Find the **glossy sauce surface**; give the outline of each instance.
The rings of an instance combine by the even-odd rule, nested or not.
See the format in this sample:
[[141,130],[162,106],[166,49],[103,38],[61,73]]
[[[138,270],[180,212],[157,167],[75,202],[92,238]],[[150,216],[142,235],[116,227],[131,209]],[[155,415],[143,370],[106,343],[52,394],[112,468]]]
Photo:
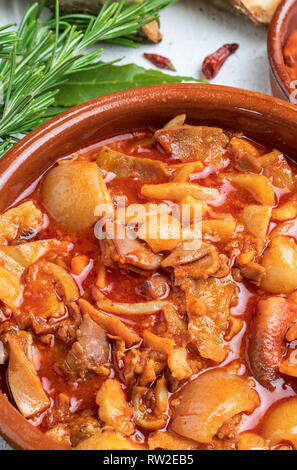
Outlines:
[[[96,393],[107,378],[93,373],[85,380],[74,380],[67,377],[60,366],[69,352],[69,346],[56,336],[55,330],[43,333],[48,337],[42,338],[32,330],[32,326],[25,316],[38,315],[43,306],[43,291],[38,292],[38,278],[35,285],[32,277],[31,292],[35,293],[24,300],[21,311],[23,318],[13,316],[2,321],[2,327],[8,321],[20,328],[28,329],[34,336],[34,344],[37,351],[34,358],[34,364],[46,394],[50,397],[51,404],[49,409],[29,419],[31,423],[46,432],[65,420],[59,411],[58,398],[59,394],[66,394],[70,400],[70,417],[85,410],[89,410],[92,416],[97,417]],[[274,390],[270,391],[261,386],[251,374],[247,352],[248,335],[251,319],[255,314],[258,301],[268,295],[247,279],[236,280],[234,276],[233,281],[238,287],[238,294],[230,309],[231,315],[243,321],[242,329],[228,342],[229,352],[224,361],[218,364],[206,358],[202,358],[202,368],[194,373],[189,380],[193,380],[202,373],[213,368],[221,367],[242,377],[249,379],[259,395],[261,403],[251,414],[244,413],[238,428],[238,433],[249,430],[261,435],[263,418],[267,410],[280,400],[297,395],[297,379],[281,374]],[[72,248],[63,259],[64,264],[71,273],[71,258],[84,254],[90,262],[80,275],[71,274],[79,287],[81,297],[94,305],[93,290],[97,278],[101,255],[100,243],[95,237],[93,227],[77,233],[68,232],[56,223],[47,212],[43,204],[41,193],[42,179],[31,194],[27,195],[25,200],[34,201],[48,217],[48,224],[34,236],[34,240],[56,239],[66,241],[72,244]],[[230,182],[220,178],[220,173],[234,172],[234,155],[228,146],[224,152],[224,160],[218,165],[207,164],[202,171],[191,175],[189,181],[204,186],[218,188],[222,194],[219,201],[208,201],[208,205],[218,214],[231,214],[236,221],[240,220],[240,213],[246,205],[254,203],[254,198],[245,191],[234,187]],[[113,150],[129,155],[161,161],[169,165],[180,163],[152,139],[154,129],[145,129],[110,138],[68,157],[74,161],[95,161],[97,155],[103,146],[107,146]],[[141,286],[147,277],[130,270],[115,266],[106,268],[106,287],[100,290],[104,296],[115,302],[137,303],[152,300],[149,294],[143,292]],[[119,196],[125,197],[127,204],[153,202],[141,194],[142,181],[134,177],[122,178],[110,173],[104,173],[104,178],[109,192],[115,205]],[[165,322],[162,313],[147,315],[119,315],[122,321],[141,336],[146,328],[157,329],[157,324]],[[118,379],[124,388],[127,397],[131,396],[132,387],[124,381],[123,369],[119,369],[115,356],[114,344],[112,347],[112,364],[109,377]],[[177,305],[182,305],[179,313],[181,318],[186,320],[185,301],[179,287],[173,285],[165,298],[172,300]],[[211,241],[221,253],[228,255],[230,271],[236,267],[235,256],[230,257],[230,250],[225,243],[217,242],[214,237]],[[295,193],[274,187],[277,199],[276,206],[283,204]],[[10,393],[6,375],[7,364],[0,367],[0,385],[3,393]],[[137,428],[130,438],[138,442],[145,442],[150,432]],[[269,153],[272,149],[266,148],[240,136],[256,148],[260,157]],[[176,389],[170,392],[170,401],[174,400],[187,380],[180,382]],[[297,224],[290,230],[290,237],[297,241]],[[172,409],[170,405],[167,410],[169,431]],[[279,224],[275,221],[271,221],[268,234]],[[200,445],[201,448],[216,448],[216,443]],[[193,358],[199,357],[198,352],[190,351]],[[165,273],[170,282],[173,274]],[[291,168],[296,175],[296,169],[290,161]],[[65,318],[69,318],[69,312],[65,311]],[[235,448],[236,444],[231,442],[230,447]],[[65,159],[58,164],[67,164]],[[213,218],[206,214],[205,219]],[[165,182],[160,180],[153,183]],[[135,345],[136,349],[142,345]]]

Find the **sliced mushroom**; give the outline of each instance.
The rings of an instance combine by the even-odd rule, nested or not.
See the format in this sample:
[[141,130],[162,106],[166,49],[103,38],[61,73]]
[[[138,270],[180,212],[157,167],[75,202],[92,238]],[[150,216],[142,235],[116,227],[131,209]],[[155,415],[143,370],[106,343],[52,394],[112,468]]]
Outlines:
[[245,380],[238,376],[226,372],[220,369],[215,369],[204,373],[183,388],[180,395],[180,403],[177,407],[173,417],[172,426],[173,431],[186,438],[194,440],[201,443],[210,443],[218,431],[225,422],[234,416],[244,412],[251,413],[260,403],[258,395],[248,384]]
[[219,270],[220,266],[220,259],[218,253],[216,249],[212,244],[203,242],[201,249],[201,254],[200,258],[193,262],[187,264],[179,265],[175,267],[174,272],[176,280],[182,280],[186,278],[197,279],[206,279],[215,274]]
[[183,242],[179,245],[161,262],[161,266],[164,268],[180,266],[185,264],[194,262],[208,255],[209,255],[212,245],[208,243],[203,242],[199,241],[190,240]]
[[33,363],[32,348],[32,338],[30,333],[21,331],[14,336],[10,334],[7,337],[9,348],[9,356],[8,379],[11,392],[18,408],[23,415],[27,418],[32,417],[45,410],[50,406],[50,401],[43,389],[42,385],[38,377]]
[[101,312],[97,309],[93,307],[90,303],[83,299],[80,299],[78,303],[84,315],[85,314],[89,314],[93,321],[99,325],[106,331],[112,335],[117,336],[123,339],[127,346],[130,347],[135,344],[139,343],[141,339],[136,333],[125,325],[122,321],[115,317],[105,314]]
[[285,349],[285,335],[290,325],[297,317],[297,311],[296,307],[281,297],[271,297],[265,300],[260,300],[258,305],[256,314],[250,328],[250,337],[248,351],[250,365],[254,376],[262,385],[269,389],[273,389],[276,381],[279,375],[278,368],[283,356]]
[[211,163],[220,163],[223,157],[223,151],[226,147],[228,143],[228,138],[222,129],[213,127],[201,126],[178,125],[158,130],[155,134],[155,139],[161,144],[165,151],[171,154],[175,157],[183,161],[199,160]]
[[169,174],[166,166],[163,162],[146,158],[130,156],[113,150],[108,147],[103,147],[99,153],[96,161],[99,168],[109,172],[115,173],[119,177],[123,178],[131,176],[136,177],[142,180],[149,181],[156,179],[159,180],[164,180]]
[[101,172],[95,162],[78,161],[80,162],[70,162],[56,167],[47,174],[43,182],[42,189],[42,196],[44,204],[49,213],[55,221],[69,231],[77,231],[85,229],[93,225],[99,217],[113,211],[113,205]]

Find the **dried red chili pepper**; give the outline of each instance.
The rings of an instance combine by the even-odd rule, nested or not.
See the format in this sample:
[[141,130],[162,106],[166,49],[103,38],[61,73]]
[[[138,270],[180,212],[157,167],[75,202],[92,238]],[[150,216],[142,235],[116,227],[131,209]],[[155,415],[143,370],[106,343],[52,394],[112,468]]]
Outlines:
[[171,61],[171,60],[163,56],[157,54],[145,53],[144,52],[144,57],[147,59],[156,66],[162,69],[168,69],[173,71],[177,71],[176,70]]
[[239,45],[235,43],[231,44],[226,44],[221,47],[215,52],[206,57],[203,62],[202,71],[205,77],[209,80],[213,79],[217,74],[228,57],[234,53],[239,47]]

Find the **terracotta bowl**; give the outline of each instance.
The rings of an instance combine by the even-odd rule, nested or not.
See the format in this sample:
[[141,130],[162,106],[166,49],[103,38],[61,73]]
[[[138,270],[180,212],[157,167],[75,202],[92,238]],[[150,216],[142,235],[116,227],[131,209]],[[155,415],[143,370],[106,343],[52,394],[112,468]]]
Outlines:
[[[186,113],[188,118],[198,123],[216,125],[235,130],[241,130],[251,138],[278,148],[297,160],[297,107],[271,97],[244,90],[201,84],[182,84],[180,85],[162,85],[135,89],[111,95],[85,103],[62,114],[35,130],[10,150],[0,161],[0,211],[4,210],[39,176],[45,171],[59,158],[104,138],[144,126],[160,126],[177,114]],[[45,450],[63,449],[26,421],[0,391],[0,432],[8,442],[16,448]]]
[[294,89],[290,87],[291,80],[288,74],[285,66],[283,50],[289,36],[297,27],[297,0],[283,0],[280,4],[275,13],[271,22],[268,35],[268,55],[270,66],[270,78],[273,95],[280,98],[290,101],[290,95]]

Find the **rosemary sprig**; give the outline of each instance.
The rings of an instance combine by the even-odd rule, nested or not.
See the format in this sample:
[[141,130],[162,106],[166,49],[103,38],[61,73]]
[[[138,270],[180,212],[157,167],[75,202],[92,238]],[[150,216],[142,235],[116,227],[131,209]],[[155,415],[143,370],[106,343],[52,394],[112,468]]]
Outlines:
[[138,29],[153,19],[158,19],[159,11],[177,0],[144,0],[127,7],[126,0],[115,2],[106,1],[97,17],[92,15],[82,14],[59,15],[59,0],[56,1],[56,15],[52,18],[42,21],[40,16],[43,8],[36,3],[28,7],[16,31],[10,30],[11,24],[0,29],[0,97],[2,98],[0,106],[0,157],[18,140],[20,134],[26,134],[39,125],[48,115],[52,115],[50,108],[54,103],[59,86],[65,82],[70,74],[84,71],[99,67],[102,49],[97,49],[91,52],[85,52],[85,49],[99,41],[112,41],[131,46],[135,46],[139,40]]

